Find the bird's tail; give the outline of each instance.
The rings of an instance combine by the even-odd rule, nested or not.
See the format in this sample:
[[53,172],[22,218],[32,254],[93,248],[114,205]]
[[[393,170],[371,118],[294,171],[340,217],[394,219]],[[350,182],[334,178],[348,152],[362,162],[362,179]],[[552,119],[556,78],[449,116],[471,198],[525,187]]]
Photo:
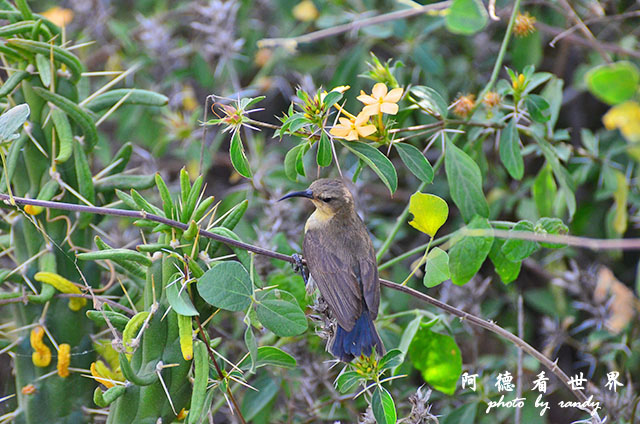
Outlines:
[[367,356],[371,354],[374,348],[381,357],[385,352],[385,348],[372,320],[367,309],[363,307],[363,312],[356,322],[352,330],[348,332],[338,325],[335,337],[330,347],[330,351],[332,355],[344,362],[348,362],[362,354]]

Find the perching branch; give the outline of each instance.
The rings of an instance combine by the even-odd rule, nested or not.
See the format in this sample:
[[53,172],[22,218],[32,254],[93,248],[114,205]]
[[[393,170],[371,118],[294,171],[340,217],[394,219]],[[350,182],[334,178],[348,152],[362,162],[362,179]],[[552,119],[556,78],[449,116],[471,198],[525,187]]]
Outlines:
[[[409,287],[398,284],[388,280],[380,279],[380,283],[386,287],[403,292],[432,305],[442,310],[496,334],[506,339],[535,358],[562,381],[581,402],[587,401],[586,397],[580,390],[572,390],[569,384],[569,378],[556,364],[523,340],[494,323],[477,317]],[[172,227],[186,230],[188,225],[174,220],[140,211],[132,211],[90,206],[22,198],[0,193],[0,199],[9,204],[24,206],[31,205],[63,210],[144,219],[165,224]],[[558,243],[562,243],[595,249],[611,248],[620,249],[640,249],[640,239],[603,240],[572,236],[548,236],[532,234],[537,240]],[[295,259],[290,256],[214,234],[204,230],[200,230],[200,235],[214,240],[259,254],[291,263],[295,263]],[[520,234],[504,231],[504,235],[514,238],[530,239],[531,233]],[[494,230],[493,235],[497,237],[503,236],[502,230]],[[472,235],[470,231],[464,235]],[[604,243],[614,241],[618,243]],[[577,243],[582,240],[582,244]]]

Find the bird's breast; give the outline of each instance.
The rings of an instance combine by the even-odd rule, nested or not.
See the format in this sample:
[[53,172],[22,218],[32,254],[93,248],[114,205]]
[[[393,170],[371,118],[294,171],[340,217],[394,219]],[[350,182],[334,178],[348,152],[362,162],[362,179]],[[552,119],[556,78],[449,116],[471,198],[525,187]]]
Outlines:
[[321,227],[327,223],[327,222],[335,215],[320,209],[318,207],[314,212],[308,219],[305,225],[305,233],[310,229],[315,229]]

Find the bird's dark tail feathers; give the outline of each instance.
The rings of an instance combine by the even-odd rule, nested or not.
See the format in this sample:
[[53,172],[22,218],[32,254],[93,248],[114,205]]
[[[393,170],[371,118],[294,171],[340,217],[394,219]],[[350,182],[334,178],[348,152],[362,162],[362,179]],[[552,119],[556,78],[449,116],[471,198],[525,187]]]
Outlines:
[[384,355],[385,349],[382,341],[366,308],[364,308],[363,312],[356,322],[352,330],[348,332],[338,325],[335,337],[330,347],[331,354],[342,361],[346,362],[350,362],[353,358],[361,355],[370,356],[374,347],[380,356]]

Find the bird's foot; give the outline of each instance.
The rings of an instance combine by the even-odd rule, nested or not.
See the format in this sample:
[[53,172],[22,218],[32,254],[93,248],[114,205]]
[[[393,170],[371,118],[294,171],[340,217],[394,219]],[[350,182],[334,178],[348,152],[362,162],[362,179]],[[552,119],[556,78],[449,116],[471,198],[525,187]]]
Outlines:
[[302,261],[302,257],[299,255],[294,253],[292,256],[293,261],[294,260],[293,266],[295,273],[299,272],[302,276],[305,284],[305,287],[308,283],[308,280],[304,269],[304,265]]

